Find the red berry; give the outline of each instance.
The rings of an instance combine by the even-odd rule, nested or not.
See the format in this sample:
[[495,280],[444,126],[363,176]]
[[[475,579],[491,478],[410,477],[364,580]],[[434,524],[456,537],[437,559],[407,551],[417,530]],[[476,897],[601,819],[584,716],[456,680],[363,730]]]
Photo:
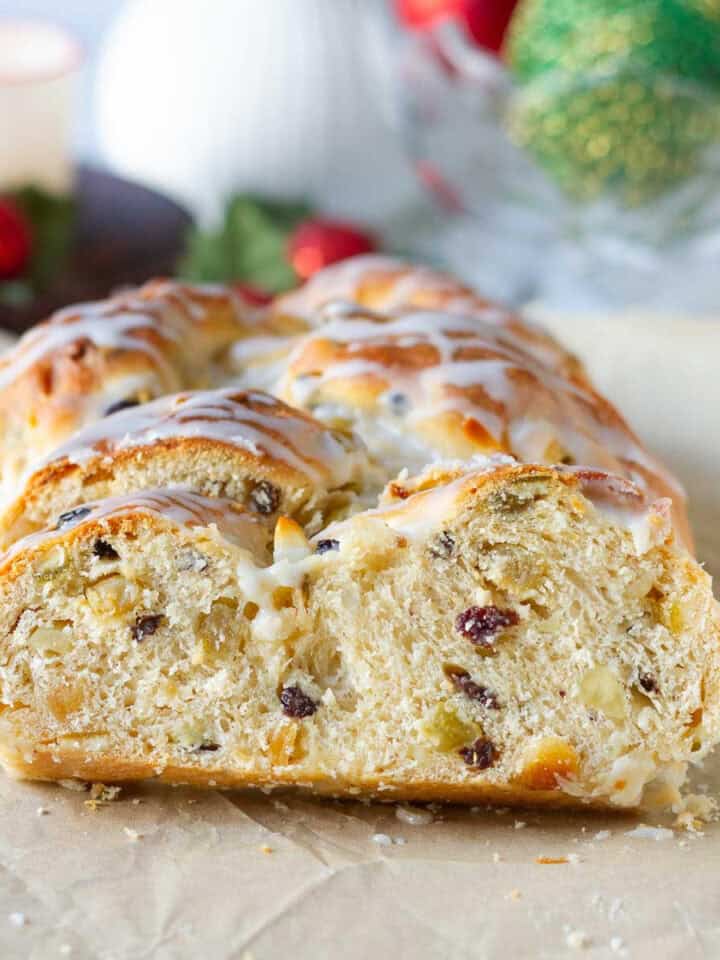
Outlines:
[[347,222],[321,219],[304,221],[290,235],[288,243],[288,259],[299,277],[306,279],[327,265],[361,254],[372,252],[376,249],[375,241],[369,233]]
[[251,306],[262,306],[268,304],[273,298],[272,294],[256,286],[243,282],[237,282],[233,284],[233,288],[237,294]]
[[32,240],[30,228],[23,214],[14,202],[9,199],[0,199],[0,280],[15,278],[23,273],[28,264],[32,248]]
[[399,18],[410,27],[428,27],[446,17],[454,17],[459,16],[463,5],[463,0],[396,0],[396,8]]
[[496,53],[500,52],[513,12],[518,0],[467,0],[463,5],[463,20],[470,35],[476,44],[488,50]]
[[518,0],[396,0],[396,7],[398,15],[404,23],[413,28],[428,29],[443,19],[452,18],[459,20],[465,27],[471,38],[477,45],[496,53],[500,51],[509,23]]

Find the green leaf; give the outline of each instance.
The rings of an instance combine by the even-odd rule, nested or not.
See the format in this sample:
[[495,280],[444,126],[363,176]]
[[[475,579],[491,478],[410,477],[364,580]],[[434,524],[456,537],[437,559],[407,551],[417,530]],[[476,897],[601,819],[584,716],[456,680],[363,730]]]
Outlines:
[[29,305],[32,301],[34,296],[32,286],[25,281],[19,280],[0,282],[0,304],[8,307],[17,308],[21,308]]
[[33,236],[33,252],[29,269],[25,278],[36,291],[47,287],[62,269],[70,249],[74,224],[76,207],[72,197],[52,195],[35,187],[28,187],[16,192],[13,197],[31,225]]
[[247,282],[272,293],[285,291],[297,284],[297,278],[285,255],[289,235],[296,226],[310,215],[311,210],[306,204],[286,202],[245,195],[235,195],[230,199],[222,222],[218,229],[207,231],[192,227],[187,239],[187,250],[179,269],[180,277],[197,282]]

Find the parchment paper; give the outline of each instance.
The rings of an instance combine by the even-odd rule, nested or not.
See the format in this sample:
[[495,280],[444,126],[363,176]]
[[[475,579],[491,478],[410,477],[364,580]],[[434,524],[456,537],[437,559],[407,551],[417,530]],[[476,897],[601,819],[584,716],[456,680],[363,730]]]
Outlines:
[[[414,826],[397,818],[395,807],[316,801],[306,797],[205,793],[147,785],[123,790],[117,801],[94,810],[85,804],[89,796],[50,785],[16,784],[0,776],[0,957],[124,960],[183,958],[258,960],[324,958],[416,960],[478,958],[648,958],[664,960],[720,957],[720,824],[708,824],[698,833],[637,830],[638,818],[457,809],[436,811],[433,822]],[[689,489],[701,556],[720,574],[720,497],[714,489],[720,472],[720,326],[683,320],[544,317],[588,362],[600,386],[617,401],[652,447],[674,466]],[[720,791],[720,757],[695,774],[700,790]],[[537,863],[539,857],[561,859],[562,864]]]

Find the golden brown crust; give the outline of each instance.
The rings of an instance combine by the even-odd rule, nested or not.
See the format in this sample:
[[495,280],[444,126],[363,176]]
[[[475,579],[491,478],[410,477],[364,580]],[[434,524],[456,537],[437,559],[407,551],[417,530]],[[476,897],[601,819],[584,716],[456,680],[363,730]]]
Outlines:
[[197,527],[216,527],[225,544],[235,543],[252,553],[260,563],[267,561],[268,535],[258,516],[246,511],[239,503],[221,498],[208,498],[186,489],[140,490],[127,495],[88,502],[65,517],[61,516],[56,524],[25,537],[0,556],[0,576],[9,584],[32,567],[38,553],[45,553],[58,543],[71,548],[80,540],[93,540],[104,535],[127,533],[134,534],[145,527],[158,532],[168,527],[175,531]]
[[451,275],[436,269],[411,264],[385,256],[369,255],[358,257],[322,271],[298,290],[277,298],[270,310],[273,316],[303,321],[311,326],[316,326],[326,307],[339,301],[345,301],[365,309],[361,312],[375,311],[381,314],[415,310],[448,312],[460,315],[477,315],[485,318],[523,340],[528,348],[542,355],[545,360],[583,384],[589,382],[579,360],[567,351],[544,330],[521,319],[517,314],[486,299]]
[[[616,409],[595,391],[579,363],[547,336],[437,271],[372,257],[335,268],[254,316],[228,291],[158,281],[105,303],[66,311],[26,338],[0,366],[0,439],[5,487],[10,490],[29,459],[37,464],[1,522],[7,542],[49,520],[58,527],[34,533],[0,559],[0,586],[8,592],[8,667],[2,681],[17,694],[31,677],[32,697],[8,695],[0,719],[0,759],[17,776],[119,780],[149,777],[204,786],[296,786],[331,795],[523,805],[634,804],[648,778],[708,746],[717,725],[708,676],[716,669],[711,595],[704,575],[674,543],[674,531],[689,543],[682,494],[641,446]],[[550,662],[564,637],[592,659],[577,658],[574,699],[553,728],[533,719],[535,705],[567,692],[537,686],[528,666],[529,700],[497,666],[505,653],[471,634],[487,612],[507,619],[507,648],[525,670],[524,653]],[[635,716],[656,703],[636,688],[644,662],[657,666],[675,637],[693,677],[678,694],[677,670],[662,664],[665,702],[647,722],[673,732],[647,755]],[[633,784],[629,789],[598,741],[596,712],[618,700]],[[620,565],[590,601],[567,573],[570,532],[594,557],[594,576],[602,584],[611,554]],[[267,349],[271,362],[259,364],[275,395],[200,388],[229,376],[232,362],[253,387],[253,361]],[[356,722],[380,731],[371,763],[345,755]],[[373,503],[379,473],[391,481],[377,508],[327,526],[328,515],[344,517],[361,507],[331,497],[360,494]],[[397,654],[397,686],[412,683],[405,702],[375,694]],[[707,666],[695,662],[690,614],[707,627]],[[175,552],[179,544],[198,560],[193,537],[212,543],[192,577]],[[346,751],[322,753],[317,741],[338,720]],[[135,694],[144,698],[135,716],[147,740],[122,739]],[[402,737],[388,707],[382,728],[374,724],[390,702],[407,715]],[[75,690],[80,669],[104,695]],[[349,435],[354,428],[367,442],[377,470]],[[143,404],[103,419],[113,405],[129,399]],[[592,635],[599,608],[611,641]],[[254,517],[247,490],[265,486]],[[194,391],[148,404],[152,396],[189,388]],[[454,721],[432,711],[459,704]],[[588,672],[595,685],[583,700],[580,685]],[[152,642],[134,629],[149,617]],[[424,677],[413,673],[421,659],[432,664]],[[74,435],[41,465],[36,459]],[[313,529],[297,510],[309,503]],[[125,701],[127,676],[138,683]]]
[[671,477],[648,454],[615,407],[575,373],[567,377],[543,364],[526,343],[502,326],[486,324],[482,319],[440,314],[415,314],[402,311],[389,315],[354,313],[330,321],[302,339],[294,350],[278,388],[285,401],[312,410],[317,416],[345,420],[363,434],[371,450],[382,458],[397,434],[408,444],[411,470],[436,457],[467,459],[477,453],[504,452],[526,462],[588,464],[641,483],[650,497],[671,497],[678,531],[687,544],[691,542],[682,493]]
[[143,402],[183,388],[207,386],[218,374],[222,355],[252,322],[240,301],[223,288],[196,288],[168,281],[153,281],[145,286],[102,302],[65,309],[27,333],[0,361],[0,442],[3,486],[10,490],[28,463],[47,453],[79,428],[98,419],[123,401]]
[[280,513],[294,515],[306,504],[317,510],[331,494],[367,480],[366,456],[353,437],[340,434],[263,392],[224,390],[177,394],[119,412],[79,432],[27,477],[18,496],[6,507],[0,520],[0,544],[6,546],[79,503],[150,487],[183,486],[209,496],[233,497],[273,523]]
[[[456,783],[423,779],[399,780],[387,774],[347,779],[305,776],[300,778],[288,770],[278,770],[268,773],[258,770],[251,774],[229,771],[221,766],[155,766],[146,759],[87,755],[77,750],[33,748],[30,756],[17,754],[4,743],[0,745],[0,760],[9,774],[17,778],[53,781],[71,779],[87,782],[121,783],[139,780],[150,780],[177,785],[188,785],[200,788],[240,789],[249,788],[300,789],[321,796],[349,799],[364,798],[393,803],[405,801],[423,803],[489,804],[516,807],[577,808],[578,799],[556,790],[530,789],[521,785],[498,786],[481,782],[473,783]],[[607,801],[597,798],[588,798],[581,803],[585,809],[608,810]]]

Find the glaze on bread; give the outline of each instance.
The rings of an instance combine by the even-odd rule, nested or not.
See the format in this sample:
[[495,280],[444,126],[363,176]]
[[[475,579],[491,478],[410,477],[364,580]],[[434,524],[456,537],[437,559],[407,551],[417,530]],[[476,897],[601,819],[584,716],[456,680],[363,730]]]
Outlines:
[[227,350],[251,327],[251,312],[233,292],[219,287],[197,287],[157,280],[106,301],[70,307],[52,316],[50,320],[31,329],[0,361],[0,468],[4,492],[12,492],[26,468],[70,437],[76,430],[113,412],[178,390],[211,386],[224,376]]
[[24,478],[20,491],[0,515],[0,542],[4,546],[50,523],[54,517],[80,503],[150,488],[180,486],[208,496],[231,498],[273,525],[281,514],[296,518],[311,532],[343,513],[357,498],[357,492],[372,487],[371,469],[364,447],[353,435],[334,430],[263,392],[228,390],[182,392],[116,412],[78,431]]
[[252,338],[240,342],[233,351],[233,364],[243,383],[263,385],[293,406],[302,408],[332,426],[356,430],[390,476],[404,467],[415,473],[437,458],[466,458],[478,453],[505,452],[524,462],[588,465],[628,478],[652,497],[671,497],[679,535],[691,544],[682,488],[643,447],[618,411],[594,389],[578,362],[548,337],[502,309],[488,304],[445,276],[426,269],[415,270],[375,257],[363,257],[321,273],[304,289],[278,301],[284,317],[294,310],[304,322],[314,316],[311,331],[294,339],[292,348],[274,369],[275,379],[269,378]]
[[3,763],[15,775],[110,780],[149,777],[207,785],[298,785],[337,795],[360,791],[388,799],[635,805],[648,780],[677,777],[687,759],[705,755],[717,731],[720,659],[716,614],[706,575],[673,543],[666,505],[648,505],[637,490],[610,478],[491,462],[383,507],[330,526],[310,545],[292,520],[277,523],[272,563],[266,553],[261,522],[232,503],[179,491],[152,491],[86,506],[60,520],[56,528],[15,544],[0,570],[5,710],[0,720]]
[[[0,758],[8,771],[22,777],[118,780],[147,777],[212,786],[299,786],[338,796],[362,793],[388,799],[637,806],[649,784],[681,784],[687,764],[705,756],[720,736],[720,628],[709,579],[690,554],[682,491],[645,450],[614,408],[596,393],[579,364],[549,337],[441,274],[379,258],[363,258],[327,272],[252,316],[220,290],[206,295],[184,286],[187,344],[165,337],[176,380],[152,388],[171,395],[103,417],[106,408],[66,386],[34,399],[32,414],[56,425],[52,438],[36,433],[21,479],[17,454],[5,478],[11,495],[0,523],[8,548],[0,563]],[[120,311],[116,330],[83,329],[103,358],[91,396],[104,398],[117,386],[114,349],[134,365],[151,352],[126,348],[128,313]],[[38,352],[31,333],[6,363],[0,407],[56,358]],[[158,282],[123,300],[170,317],[174,286]],[[201,330],[220,314],[228,322],[210,348]],[[115,324],[113,308],[95,307],[98,326]],[[54,421],[60,398],[76,420]]]

